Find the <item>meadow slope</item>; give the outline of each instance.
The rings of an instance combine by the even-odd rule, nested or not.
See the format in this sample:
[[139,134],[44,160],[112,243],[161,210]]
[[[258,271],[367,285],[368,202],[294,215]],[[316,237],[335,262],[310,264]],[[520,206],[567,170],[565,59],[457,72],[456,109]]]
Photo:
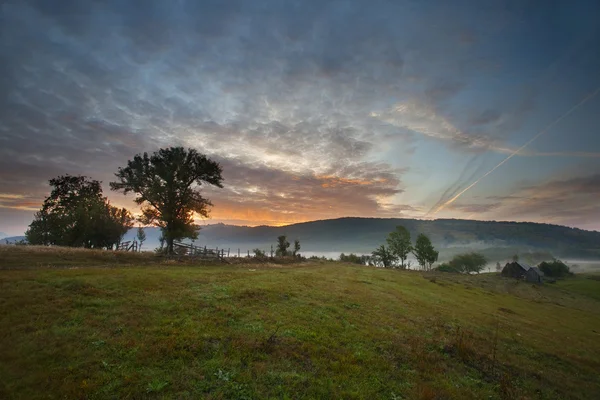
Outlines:
[[581,277],[566,282],[538,287],[493,276],[460,277],[396,271],[326,262],[294,265],[188,265],[176,262],[164,262],[149,255],[135,256],[103,252],[7,247],[0,249],[0,399],[110,398],[303,399],[335,398],[352,399],[600,399],[600,298],[600,281]]

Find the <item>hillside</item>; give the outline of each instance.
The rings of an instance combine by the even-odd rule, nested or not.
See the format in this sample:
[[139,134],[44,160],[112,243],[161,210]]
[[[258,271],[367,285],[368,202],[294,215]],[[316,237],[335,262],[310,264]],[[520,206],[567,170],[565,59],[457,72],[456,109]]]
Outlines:
[[600,281],[582,276],[559,284],[538,287],[490,275],[469,277],[434,275],[324,262],[288,266],[252,265],[210,265],[163,262],[154,256],[137,254],[123,255],[98,251],[5,246],[0,249],[0,260],[12,260],[8,271],[0,261],[0,303],[3,311],[0,315],[0,398],[117,398],[210,399],[313,398],[376,399],[600,399],[600,347],[597,340],[600,330]]
[[[309,222],[280,227],[259,226],[255,227],[246,227],[218,224],[204,226],[196,243],[202,245],[246,251],[257,247],[267,251],[279,235],[286,235],[291,239],[299,238],[304,252],[349,252],[368,253],[384,242],[387,234],[398,225],[402,225],[411,231],[413,238],[419,233],[427,233],[437,247],[443,249],[442,256],[451,254],[466,249],[488,249],[489,256],[493,259],[501,259],[509,257],[516,252],[547,251],[555,256],[588,259],[600,259],[600,233],[549,224],[504,222],[487,222],[467,220],[443,219],[430,221],[410,219],[343,218]],[[147,249],[157,248],[160,233],[155,229],[148,229]],[[136,232],[132,231],[127,238],[133,238]]]
[[11,244],[13,244],[22,240],[24,240],[27,238],[24,236],[13,236],[11,237],[5,237],[1,239],[0,240],[0,245]]

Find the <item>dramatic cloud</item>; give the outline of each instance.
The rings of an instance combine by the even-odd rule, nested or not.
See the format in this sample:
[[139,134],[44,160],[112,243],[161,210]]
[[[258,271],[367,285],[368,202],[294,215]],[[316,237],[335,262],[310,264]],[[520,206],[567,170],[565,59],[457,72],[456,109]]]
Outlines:
[[596,200],[600,195],[600,174],[595,174],[565,179],[553,180],[537,185],[527,186],[520,188],[516,195],[503,198],[502,208],[498,210],[498,215],[523,220],[534,220],[597,229],[597,222],[600,215],[600,204]]
[[[482,6],[465,3],[394,1],[228,1],[10,0],[0,3],[0,194],[0,211],[31,214],[48,192],[47,179],[66,173],[88,175],[107,184],[116,170],[135,154],[173,145],[193,146],[224,165],[226,189],[206,191],[215,204],[213,220],[252,224],[283,223],[350,215],[373,216],[421,216],[476,175],[481,164],[468,159],[511,153],[595,84],[600,60],[592,50],[600,43],[596,21],[588,16],[598,9],[592,5],[571,11],[579,23],[571,24],[559,12],[496,0]],[[560,158],[570,163],[598,157],[596,102],[577,114],[577,121],[567,121],[540,147],[521,153],[533,163]],[[2,218],[1,231],[21,232],[24,226],[18,218]],[[457,215],[486,208],[485,202],[453,209]],[[131,207],[130,199],[110,193],[111,201]],[[556,37],[544,34],[559,29]]]

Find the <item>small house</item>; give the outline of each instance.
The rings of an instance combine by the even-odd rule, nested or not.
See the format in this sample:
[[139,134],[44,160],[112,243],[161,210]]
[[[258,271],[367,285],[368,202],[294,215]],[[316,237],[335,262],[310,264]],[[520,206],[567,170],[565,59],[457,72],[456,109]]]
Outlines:
[[544,275],[542,271],[540,271],[538,267],[533,267],[527,264],[522,262],[517,261],[515,262],[507,263],[502,270],[501,274],[502,276],[525,280],[525,281],[533,283],[543,283],[543,279]]

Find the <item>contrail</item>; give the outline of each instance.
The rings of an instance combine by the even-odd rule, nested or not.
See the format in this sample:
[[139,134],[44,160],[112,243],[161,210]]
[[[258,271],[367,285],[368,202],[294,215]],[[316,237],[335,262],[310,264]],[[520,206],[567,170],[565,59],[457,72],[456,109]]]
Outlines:
[[[472,181],[475,177],[483,164],[481,161],[477,167],[476,165],[474,170],[472,169],[475,163],[480,159],[480,155],[476,155],[470,159],[461,172],[460,176],[450,185],[440,197],[437,201],[429,210],[425,215],[429,215],[438,207],[452,197],[456,195],[460,191],[464,184]],[[467,172],[472,171],[470,175],[467,178]]]
[[594,91],[588,95],[565,113],[551,123],[527,142],[508,156],[497,165],[457,194],[452,198],[437,208],[432,214],[433,215],[437,214],[440,211],[457,200],[461,196],[508,161],[541,136],[548,132],[553,127],[580,107],[595,96],[600,92],[600,86]]

